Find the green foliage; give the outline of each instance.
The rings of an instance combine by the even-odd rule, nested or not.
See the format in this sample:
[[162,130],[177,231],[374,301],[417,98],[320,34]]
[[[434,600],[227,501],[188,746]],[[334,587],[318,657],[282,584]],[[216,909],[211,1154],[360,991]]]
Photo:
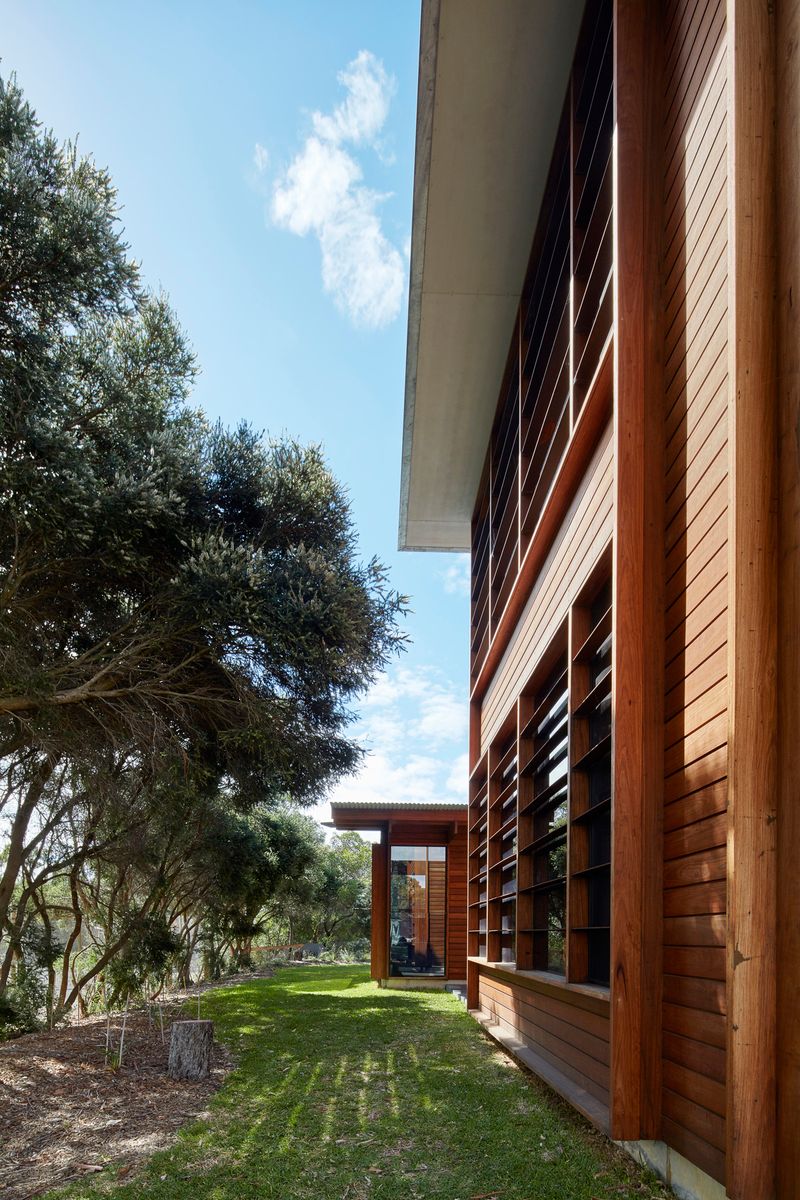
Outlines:
[[47,1001],[47,968],[57,962],[63,952],[63,946],[39,921],[29,922],[15,945],[16,954],[11,986],[0,997],[0,1041],[40,1028]]
[[369,964],[371,956],[371,946],[368,939],[362,938],[348,942],[335,944],[335,948],[323,950],[315,961],[324,964]]
[[30,1023],[25,1014],[17,1005],[14,996],[9,992],[0,993],[0,1043],[33,1031],[38,1025]]
[[44,131],[13,78],[0,84],[0,150],[3,175],[0,191],[0,263],[2,267],[2,310],[0,314],[0,335],[5,353],[35,347],[66,322],[78,325],[87,314],[116,312],[132,300],[137,282],[136,269],[119,234],[115,192],[108,174],[86,158],[80,158],[73,144],[60,147],[51,133]]
[[146,983],[152,979],[161,980],[172,961],[180,949],[180,941],[162,915],[150,914],[143,917],[136,914],[130,919],[132,926],[131,935],[118,954],[113,957],[108,967],[107,1005],[112,1010],[130,997],[136,999],[143,997]]
[[[115,994],[160,970],[168,947],[154,933],[184,922],[184,971],[202,924],[216,972],[228,954],[246,962],[260,910],[286,877],[307,875],[317,859],[317,840],[286,804],[312,802],[360,761],[361,750],[349,732],[353,703],[404,641],[398,624],[405,600],[392,590],[380,562],[360,562],[346,491],[329,472],[319,447],[267,439],[249,427],[212,426],[188,403],[198,367],[168,300],[143,289],[120,226],[117,195],[108,173],[42,128],[13,79],[0,84],[0,763],[11,838],[0,871],[0,937],[17,938],[31,906],[57,884],[72,921],[75,954],[99,937],[87,983],[107,972]],[[35,861],[37,885],[21,887],[29,856]],[[9,967],[9,953],[0,953],[0,992]],[[59,1003],[69,1008],[77,993],[70,983]]]
[[229,808],[218,809],[215,820],[209,820],[204,826],[204,847],[200,852],[208,855],[208,865],[213,874],[203,902],[204,926],[200,939],[207,978],[218,979],[226,970],[234,972],[254,969],[251,940],[263,931],[262,910],[278,890],[287,885],[287,881],[301,879],[316,861],[320,839],[319,829],[310,818],[285,804],[270,808],[262,805],[243,815]]
[[0,498],[0,713],[11,736],[24,716],[42,749],[77,751],[80,738],[149,747],[168,741],[193,750],[246,789],[311,799],[322,785],[355,766],[358,748],[344,736],[348,699],[365,687],[401,640],[395,621],[403,601],[389,589],[381,565],[355,561],[356,540],[345,492],[329,473],[318,448],[264,440],[250,428],[212,428],[185,404],[195,373],[194,358],[165,299],[143,294],[118,226],[116,194],[106,173],[43,133],[13,81],[0,88],[0,467],[4,484]]
[[[355,832],[350,831],[335,835],[328,844],[320,837],[314,859],[302,875],[294,874],[287,876],[268,908],[268,914],[277,927],[292,928],[290,941],[321,942],[331,949],[369,936],[371,905],[371,846]],[[277,937],[287,936],[278,932]]]

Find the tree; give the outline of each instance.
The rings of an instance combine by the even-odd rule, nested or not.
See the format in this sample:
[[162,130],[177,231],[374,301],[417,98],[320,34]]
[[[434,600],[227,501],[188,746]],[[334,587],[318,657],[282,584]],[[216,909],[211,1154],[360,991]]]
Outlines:
[[228,810],[220,812],[221,828],[209,836],[208,888],[193,911],[204,931],[204,949],[210,961],[219,964],[226,953],[231,952],[233,968],[246,969],[252,965],[252,941],[263,929],[262,914],[265,906],[285,881],[302,878],[317,860],[320,829],[311,818],[287,805],[272,808],[261,806],[245,815]]
[[[300,876],[316,859],[320,833],[315,823],[290,804],[259,804],[246,813],[239,812],[219,789],[195,789],[166,765],[157,785],[141,790],[134,775],[117,772],[73,810],[26,863],[8,926],[11,935],[1,966],[0,990],[8,984],[19,1016],[29,1024],[31,1011],[43,1005],[50,1025],[78,1002],[84,1012],[94,995],[112,1006],[126,997],[156,992],[175,968],[183,987],[190,982],[190,964],[199,939],[212,967],[210,975],[218,975],[229,957],[238,967],[249,965],[251,939],[260,929],[258,915],[284,878]],[[31,993],[30,980],[42,980],[46,970],[47,980],[24,1006],[19,1001]],[[36,953],[50,946],[49,957],[32,965]]]
[[370,930],[371,896],[371,846],[353,831],[335,835],[327,845],[321,838],[316,857],[303,874],[287,876],[269,907],[269,913],[273,920],[282,920],[288,926],[290,942],[297,938],[305,941],[342,943],[368,937]]
[[8,820],[8,847],[0,878],[0,931],[8,929],[9,907],[30,856],[41,846],[41,823],[83,820],[93,783],[117,768],[136,781],[137,796],[158,795],[159,780],[178,763],[194,797],[220,792],[235,810],[290,797],[307,802],[357,764],[361,750],[347,734],[351,703],[403,642],[397,623],[405,601],[391,590],[379,562],[360,563],[346,494],[326,467],[319,448],[265,440],[250,428],[213,427],[187,404],[196,369],[193,356],[165,298],[146,294],[119,227],[116,193],[107,174],[44,131],[13,80],[0,84],[0,749],[3,783],[0,810]]

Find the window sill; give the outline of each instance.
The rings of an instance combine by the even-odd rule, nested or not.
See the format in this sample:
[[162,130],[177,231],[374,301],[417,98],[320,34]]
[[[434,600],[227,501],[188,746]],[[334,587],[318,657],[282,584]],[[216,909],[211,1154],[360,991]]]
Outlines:
[[475,956],[469,956],[468,961],[479,966],[485,967],[493,972],[506,974],[514,981],[533,990],[544,987],[576,997],[582,997],[608,1005],[610,1001],[610,988],[597,985],[574,983],[548,972],[518,969],[514,964],[498,962]]

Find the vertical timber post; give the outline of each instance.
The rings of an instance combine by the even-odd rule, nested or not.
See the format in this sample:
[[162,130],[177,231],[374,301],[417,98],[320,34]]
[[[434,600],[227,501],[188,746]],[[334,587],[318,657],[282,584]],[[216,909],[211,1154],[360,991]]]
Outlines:
[[378,981],[388,978],[388,852],[389,848],[387,834],[383,830],[380,842],[372,845],[372,901],[371,924],[371,977]]
[[660,1133],[663,730],[663,435],[660,333],[660,129],[658,104],[660,3],[616,0],[614,12],[614,494],[613,779],[611,942],[611,1060],[610,1121],[614,1139],[654,1138]]
[[800,546],[800,0],[780,0],[777,4],[776,46],[778,293],[779,575],[778,580],[778,825],[777,1044],[777,1171],[778,1195],[784,1200],[800,1199],[800,1138],[796,1135],[800,1106],[800,1022],[797,1017],[797,993],[800,986],[800,838]]
[[774,14],[768,0],[727,0],[728,71],[729,371],[729,591],[728,595],[729,765],[727,987],[728,1020],[726,1188],[731,1200],[771,1200],[776,1194],[776,882],[777,749],[777,464],[775,304]]
[[[470,771],[474,770],[481,757],[481,701],[472,701],[470,705],[469,720],[469,755],[468,759]],[[479,1007],[479,970],[477,964],[470,960],[469,931],[467,937],[467,1007],[471,1012]],[[470,834],[469,829],[472,818],[472,810],[468,808],[467,829],[467,904],[469,904],[470,892],[470,885],[469,881],[471,869],[469,856],[470,846]],[[487,784],[487,822],[488,820],[488,782]],[[468,931],[470,916],[468,907],[467,919]]]

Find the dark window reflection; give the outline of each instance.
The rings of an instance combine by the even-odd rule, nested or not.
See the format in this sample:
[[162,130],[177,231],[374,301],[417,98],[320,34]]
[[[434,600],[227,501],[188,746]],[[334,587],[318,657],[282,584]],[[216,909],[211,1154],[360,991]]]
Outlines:
[[446,907],[446,848],[434,846],[391,846],[390,942],[390,975],[395,976],[443,976],[445,969]]

